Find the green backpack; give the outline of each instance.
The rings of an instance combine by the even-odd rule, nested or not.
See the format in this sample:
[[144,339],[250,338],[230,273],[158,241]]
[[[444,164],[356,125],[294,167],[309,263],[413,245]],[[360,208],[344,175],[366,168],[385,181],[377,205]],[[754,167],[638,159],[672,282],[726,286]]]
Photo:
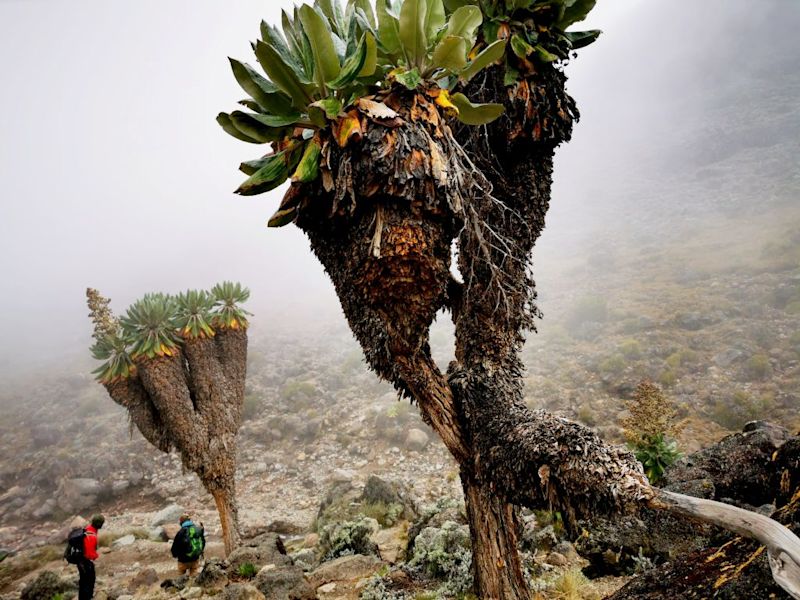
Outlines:
[[203,530],[194,525],[192,525],[186,528],[187,540],[188,543],[187,556],[190,560],[198,560],[203,553],[205,546],[205,539]]

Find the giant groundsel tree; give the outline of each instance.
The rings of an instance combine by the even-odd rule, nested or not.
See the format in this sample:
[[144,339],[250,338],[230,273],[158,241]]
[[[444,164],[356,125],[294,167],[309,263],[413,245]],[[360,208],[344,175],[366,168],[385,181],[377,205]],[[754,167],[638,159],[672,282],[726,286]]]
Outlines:
[[235,548],[240,537],[235,483],[236,437],[240,425],[246,372],[248,314],[240,305],[249,298],[249,291],[238,284],[226,282],[214,287],[210,292],[191,290],[176,296],[148,294],[130,306],[122,318],[116,320],[109,307],[109,301],[93,289],[87,289],[87,299],[94,330],[93,356],[104,363],[94,372],[113,400],[128,411],[130,421],[150,443],[163,452],[178,450],[185,468],[196,473],[207,491],[213,496],[220,516],[226,554]]
[[[377,0],[374,12],[369,0],[319,0],[282,16],[282,31],[266,24],[253,49],[264,72],[232,60],[234,75],[249,97],[240,103],[249,110],[220,114],[218,121],[230,135],[251,143],[271,143],[271,152],[240,167],[248,177],[237,193],[254,194],[273,189],[290,178],[291,183],[269,225],[294,223],[303,230],[333,283],[347,320],[373,370],[418,404],[425,420],[435,429],[459,465],[471,530],[476,594],[481,598],[529,598],[517,549],[516,505],[561,511],[569,528],[582,516],[627,511],[646,503],[712,520],[742,523],[742,514],[686,500],[651,487],[632,453],[606,444],[588,429],[540,411],[530,411],[523,402],[520,352],[525,331],[532,329],[538,313],[529,257],[549,207],[554,151],[569,139],[579,111],[566,90],[562,65],[573,51],[597,39],[599,31],[569,32],[568,28],[586,17],[595,0]],[[432,359],[428,341],[430,324],[441,309],[449,310],[456,326],[456,359],[444,374]],[[768,548],[776,560],[776,578],[800,564],[800,552],[783,537]],[[456,242],[460,280],[451,276],[451,245]]]

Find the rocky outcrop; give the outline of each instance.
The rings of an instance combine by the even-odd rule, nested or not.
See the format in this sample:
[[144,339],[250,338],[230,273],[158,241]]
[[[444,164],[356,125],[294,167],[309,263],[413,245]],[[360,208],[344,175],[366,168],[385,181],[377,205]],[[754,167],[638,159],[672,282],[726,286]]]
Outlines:
[[[681,459],[666,472],[662,486],[667,490],[698,497],[720,501],[768,514],[773,510],[778,486],[776,480],[778,470],[774,454],[790,436],[785,428],[766,422],[749,422],[742,432],[728,436],[717,444]],[[642,509],[638,514],[614,519],[599,519],[583,524],[583,534],[575,541],[578,552],[592,563],[585,571],[588,576],[631,574],[643,570],[642,560],[649,561],[645,566],[661,564],[688,552],[699,550],[712,544],[722,543],[731,537],[724,530],[678,518],[660,511]]]
[[[740,537],[734,537],[723,544],[709,547],[674,560],[635,579],[616,594],[609,600],[668,600],[679,598],[690,600],[708,598],[711,589],[715,599],[724,600],[769,600],[788,599],[789,595],[776,584],[772,577],[765,548],[755,541]],[[771,516],[798,534],[800,530],[800,470],[800,437],[796,437],[783,444],[769,464],[772,475],[770,481],[779,487],[768,487],[765,492],[778,497],[782,505]],[[787,481],[792,483],[790,491],[779,483]]]

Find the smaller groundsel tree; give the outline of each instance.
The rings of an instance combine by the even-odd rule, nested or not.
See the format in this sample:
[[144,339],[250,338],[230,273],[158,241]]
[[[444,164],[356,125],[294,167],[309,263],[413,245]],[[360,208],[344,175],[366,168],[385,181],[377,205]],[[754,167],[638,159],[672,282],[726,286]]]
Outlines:
[[676,420],[676,410],[658,386],[649,381],[642,381],[637,387],[633,397],[628,403],[629,416],[623,420],[624,431],[627,443],[643,466],[648,479],[656,485],[661,479],[667,468],[681,456],[677,449],[677,443],[674,438],[682,428],[682,424]]
[[237,283],[225,282],[214,287],[210,292],[193,290],[174,296],[159,293],[146,295],[131,305],[121,319],[115,318],[109,307],[110,301],[91,288],[87,289],[87,301],[94,326],[92,355],[103,363],[95,372],[98,380],[106,389],[113,400],[127,410],[131,422],[150,443],[163,452],[179,451],[184,467],[196,473],[207,491],[214,497],[221,521],[226,555],[236,547],[240,536],[235,484],[236,436],[240,425],[245,385],[247,346],[248,313],[240,305],[249,298],[249,291]]

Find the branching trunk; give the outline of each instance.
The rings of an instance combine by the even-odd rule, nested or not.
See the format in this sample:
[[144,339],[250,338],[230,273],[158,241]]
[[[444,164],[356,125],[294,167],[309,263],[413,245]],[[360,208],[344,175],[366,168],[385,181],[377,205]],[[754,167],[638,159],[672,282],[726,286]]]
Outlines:
[[240,542],[240,530],[236,500],[235,472],[236,468],[236,436],[240,425],[245,385],[247,346],[247,333],[241,330],[220,330],[214,338],[199,338],[186,340],[181,350],[173,354],[140,361],[136,375],[105,385],[113,400],[127,409],[132,422],[149,442],[162,451],[169,452],[173,447],[179,450],[184,467],[196,473],[204,487],[214,497],[220,516],[226,553],[230,553]]

